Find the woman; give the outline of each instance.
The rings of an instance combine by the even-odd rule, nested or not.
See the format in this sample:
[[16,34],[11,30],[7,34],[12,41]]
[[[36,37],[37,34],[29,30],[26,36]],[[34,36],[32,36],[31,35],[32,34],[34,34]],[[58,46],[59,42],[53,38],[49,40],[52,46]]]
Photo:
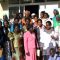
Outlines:
[[43,25],[47,26],[46,25],[46,22],[49,21],[52,23],[52,26],[50,27],[53,27],[53,22],[49,17],[49,14],[47,13],[44,14],[44,18]]
[[49,21],[46,22],[46,27],[45,27],[43,32],[41,33],[40,34],[40,47],[43,48],[43,58],[44,60],[48,60],[49,54],[49,52],[50,48],[54,48],[56,46],[55,42],[52,38],[53,34],[54,36],[54,31],[52,27],[51,29],[51,22]]
[[36,14],[34,17],[34,23],[33,24],[34,28],[38,26],[37,25],[38,18]]
[[17,24],[14,29],[14,33],[9,33],[9,37],[12,43],[12,59],[15,60],[13,59],[18,60],[23,60],[22,53],[22,46],[23,48],[22,39],[22,31],[21,33],[19,28]]
[[9,29],[9,24],[7,20],[6,21],[5,19],[4,24],[3,30],[6,36],[7,34],[7,37],[10,30]]
[[42,51],[40,47],[40,37],[41,39],[40,35],[43,33],[44,29],[44,25],[42,24],[42,20],[40,19],[38,19],[37,24],[38,22],[37,32],[37,36],[38,44],[38,48],[40,51],[41,52],[37,54],[39,54],[38,59],[38,60],[42,60],[43,56],[42,55]]
[[9,60],[7,59],[11,60],[11,45],[10,41],[8,37],[9,29],[9,24],[7,20],[5,20],[4,23],[3,32],[4,30],[5,38],[6,40],[4,44],[5,50],[6,60]]
[[53,26],[55,29],[57,25],[58,27],[58,22],[57,21],[56,16],[59,15],[59,11],[56,9],[55,8],[53,12],[54,16],[52,20],[53,20]]
[[26,60],[36,60],[36,50],[35,39],[36,39],[35,35],[33,31],[33,27],[31,26],[32,25],[28,26],[28,31],[24,33],[24,46],[25,52]]
[[25,18],[25,24],[23,26],[23,31],[26,32],[27,31],[27,27],[30,23],[30,18]]

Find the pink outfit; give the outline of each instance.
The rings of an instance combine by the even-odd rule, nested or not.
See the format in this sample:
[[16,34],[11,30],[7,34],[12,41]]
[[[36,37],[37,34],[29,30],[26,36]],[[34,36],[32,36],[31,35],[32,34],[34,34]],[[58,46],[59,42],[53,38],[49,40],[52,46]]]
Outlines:
[[24,43],[25,53],[28,53],[29,51],[30,55],[31,56],[27,56],[26,54],[26,60],[36,60],[36,51],[35,38],[35,34],[31,34],[28,30],[24,35]]

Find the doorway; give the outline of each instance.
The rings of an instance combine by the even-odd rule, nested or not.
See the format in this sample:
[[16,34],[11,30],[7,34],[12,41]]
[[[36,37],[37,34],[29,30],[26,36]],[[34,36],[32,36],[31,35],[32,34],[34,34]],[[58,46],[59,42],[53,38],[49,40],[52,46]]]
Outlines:
[[38,15],[39,11],[39,5],[27,5],[29,6],[25,6],[25,10],[28,10],[32,13],[30,14],[34,13],[37,14],[38,17],[39,13]]

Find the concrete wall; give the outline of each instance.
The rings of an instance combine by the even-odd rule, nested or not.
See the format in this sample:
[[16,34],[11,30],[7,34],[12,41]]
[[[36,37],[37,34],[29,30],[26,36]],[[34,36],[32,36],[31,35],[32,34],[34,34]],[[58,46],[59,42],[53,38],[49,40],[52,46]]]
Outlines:
[[2,3],[0,3],[0,19],[3,19],[3,15],[7,15],[9,18],[9,12],[8,3],[6,2]]

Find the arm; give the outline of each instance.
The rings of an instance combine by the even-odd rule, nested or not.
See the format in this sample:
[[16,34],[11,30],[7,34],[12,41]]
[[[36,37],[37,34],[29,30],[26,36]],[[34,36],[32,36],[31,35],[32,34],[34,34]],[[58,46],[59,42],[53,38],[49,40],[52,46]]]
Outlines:
[[38,47],[40,43],[40,32],[38,28],[37,31],[37,37]]
[[26,34],[24,34],[24,43],[25,53],[28,53],[28,38]]

